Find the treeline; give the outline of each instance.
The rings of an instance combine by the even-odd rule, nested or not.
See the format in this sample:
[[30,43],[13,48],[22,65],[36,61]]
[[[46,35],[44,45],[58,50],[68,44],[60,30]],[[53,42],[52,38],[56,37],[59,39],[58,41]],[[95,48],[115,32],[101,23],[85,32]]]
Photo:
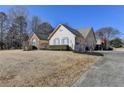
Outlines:
[[26,42],[27,42],[31,33],[32,32],[36,32],[44,34],[50,34],[52,32],[53,28],[48,22],[42,22],[40,18],[37,16],[36,15],[32,16],[33,17],[29,19],[28,14],[28,12],[24,6],[16,6],[12,7],[10,10],[9,9],[7,13],[3,12],[0,12],[0,47],[1,51],[3,49],[21,49],[25,43]]

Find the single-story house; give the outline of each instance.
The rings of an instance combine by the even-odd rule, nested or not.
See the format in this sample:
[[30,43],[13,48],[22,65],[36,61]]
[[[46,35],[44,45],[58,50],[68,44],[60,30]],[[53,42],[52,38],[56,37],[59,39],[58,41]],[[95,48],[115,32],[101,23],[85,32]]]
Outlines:
[[41,49],[47,46],[45,45],[48,45],[48,35],[36,32],[33,32],[30,38],[29,39],[29,45],[30,45],[37,48],[37,49]]
[[89,50],[94,49],[96,42],[95,36],[92,28],[88,29],[83,29],[77,30],[72,28],[68,26],[63,24],[59,24],[49,36],[48,38],[49,42],[49,45],[67,45],[73,49],[73,50],[83,52],[87,49],[85,48],[87,48],[91,49]]

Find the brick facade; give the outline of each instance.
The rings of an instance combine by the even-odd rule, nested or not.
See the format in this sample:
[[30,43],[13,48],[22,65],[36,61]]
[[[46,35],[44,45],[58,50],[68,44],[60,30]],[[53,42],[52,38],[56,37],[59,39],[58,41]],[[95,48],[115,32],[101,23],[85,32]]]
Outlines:
[[35,39],[36,41],[36,46],[34,46],[38,48],[36,49],[39,49],[44,48],[47,44],[48,46],[48,41],[46,40],[40,40],[34,32],[32,36],[29,40],[29,45],[32,45],[33,40]]

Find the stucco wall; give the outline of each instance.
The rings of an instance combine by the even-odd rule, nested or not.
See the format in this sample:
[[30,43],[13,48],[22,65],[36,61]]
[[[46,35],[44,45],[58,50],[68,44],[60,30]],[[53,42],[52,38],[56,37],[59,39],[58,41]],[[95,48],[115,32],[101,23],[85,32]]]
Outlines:
[[70,38],[69,39],[69,45],[74,51],[75,47],[75,35],[73,34],[69,31],[68,32],[68,28],[67,30],[64,26],[61,25],[57,31],[56,30],[56,34],[55,32],[54,35],[50,38],[49,43],[49,45],[54,45],[54,40],[55,38],[59,38],[60,42],[59,46],[60,45],[64,45],[62,43],[62,39],[66,37]]

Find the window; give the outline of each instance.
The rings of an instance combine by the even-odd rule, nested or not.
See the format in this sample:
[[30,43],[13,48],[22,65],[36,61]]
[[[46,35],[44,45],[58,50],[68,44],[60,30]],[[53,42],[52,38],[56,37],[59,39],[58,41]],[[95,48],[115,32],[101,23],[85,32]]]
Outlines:
[[60,33],[61,32],[64,30],[60,29]]
[[64,39],[62,39],[61,42],[62,45],[64,45]]
[[69,38],[68,37],[64,37],[61,41],[62,44],[65,45],[69,45]]
[[33,39],[32,44],[34,46],[36,46],[36,39]]
[[54,45],[60,45],[60,41],[59,38],[55,38],[54,41]]

